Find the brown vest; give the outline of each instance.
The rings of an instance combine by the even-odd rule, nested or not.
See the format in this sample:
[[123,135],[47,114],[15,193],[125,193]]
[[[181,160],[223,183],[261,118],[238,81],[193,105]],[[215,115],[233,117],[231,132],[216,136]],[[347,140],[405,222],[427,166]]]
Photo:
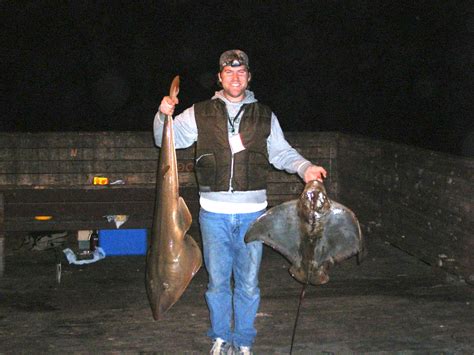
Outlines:
[[266,182],[269,169],[267,146],[267,139],[270,135],[271,123],[271,110],[266,106],[259,103],[247,104],[242,115],[239,130],[243,145],[246,149],[235,154],[232,168],[232,155],[228,138],[228,114],[224,102],[218,99],[214,99],[195,104],[194,109],[198,131],[198,137],[196,151],[196,160],[195,169],[200,191],[230,191],[242,191],[266,189]]

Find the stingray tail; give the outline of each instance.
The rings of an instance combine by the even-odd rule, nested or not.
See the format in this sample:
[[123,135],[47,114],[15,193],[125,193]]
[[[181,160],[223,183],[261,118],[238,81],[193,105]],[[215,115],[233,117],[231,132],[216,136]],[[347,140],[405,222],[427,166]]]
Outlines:
[[307,288],[308,283],[304,283],[302,287],[301,293],[300,295],[299,302],[296,315],[294,324],[293,329],[291,342],[290,351],[290,355],[292,354],[295,336],[296,332],[297,324],[299,318],[300,310],[304,296],[305,296],[306,286]]

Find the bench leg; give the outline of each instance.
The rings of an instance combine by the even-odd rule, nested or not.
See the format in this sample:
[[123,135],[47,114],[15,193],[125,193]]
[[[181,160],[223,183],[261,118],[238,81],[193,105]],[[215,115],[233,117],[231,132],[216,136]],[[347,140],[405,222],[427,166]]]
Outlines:
[[5,238],[4,217],[4,198],[3,194],[0,193],[0,277],[2,277],[4,273],[5,265]]

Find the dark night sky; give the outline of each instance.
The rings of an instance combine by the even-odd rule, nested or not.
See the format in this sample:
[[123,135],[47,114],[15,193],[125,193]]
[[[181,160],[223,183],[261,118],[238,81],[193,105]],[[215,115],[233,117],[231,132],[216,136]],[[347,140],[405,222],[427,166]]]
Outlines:
[[49,1],[0,1],[2,59],[1,86],[3,99],[0,131],[88,131],[151,130],[153,117],[162,96],[167,93],[172,78],[177,74],[181,75],[180,111],[197,101],[209,98],[217,88],[215,82],[219,54],[226,49],[239,48],[249,53],[253,75],[252,88],[259,100],[269,105],[277,115],[285,131],[337,131],[360,134],[457,154],[472,155],[474,150],[473,46],[474,10],[472,1],[385,1],[358,0],[276,1],[93,1],[89,0]]

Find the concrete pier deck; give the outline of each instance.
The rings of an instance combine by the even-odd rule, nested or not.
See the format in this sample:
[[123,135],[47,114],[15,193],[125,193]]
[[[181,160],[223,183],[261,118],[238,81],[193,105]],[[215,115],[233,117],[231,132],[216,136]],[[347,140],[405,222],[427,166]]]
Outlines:
[[[13,250],[14,246],[6,249],[4,276],[0,280],[0,354],[31,353],[104,353],[108,354],[187,353],[199,354],[209,352],[209,340],[205,335],[208,325],[208,314],[204,297],[208,277],[204,268],[199,271],[182,297],[161,321],[153,321],[144,286],[145,256],[111,256],[92,264],[82,266],[70,265],[62,258],[62,277],[59,285],[56,280],[54,254],[50,251]],[[396,353],[411,354],[465,354],[474,352],[474,288],[455,277],[440,272],[375,237],[368,237],[368,258],[359,266],[353,258],[332,269],[330,283],[317,287],[308,287],[302,306],[293,349],[294,354]],[[260,278],[262,299],[257,321],[258,336],[254,348],[255,354],[288,354],[301,287],[287,272],[288,262],[280,255],[265,246]]]

